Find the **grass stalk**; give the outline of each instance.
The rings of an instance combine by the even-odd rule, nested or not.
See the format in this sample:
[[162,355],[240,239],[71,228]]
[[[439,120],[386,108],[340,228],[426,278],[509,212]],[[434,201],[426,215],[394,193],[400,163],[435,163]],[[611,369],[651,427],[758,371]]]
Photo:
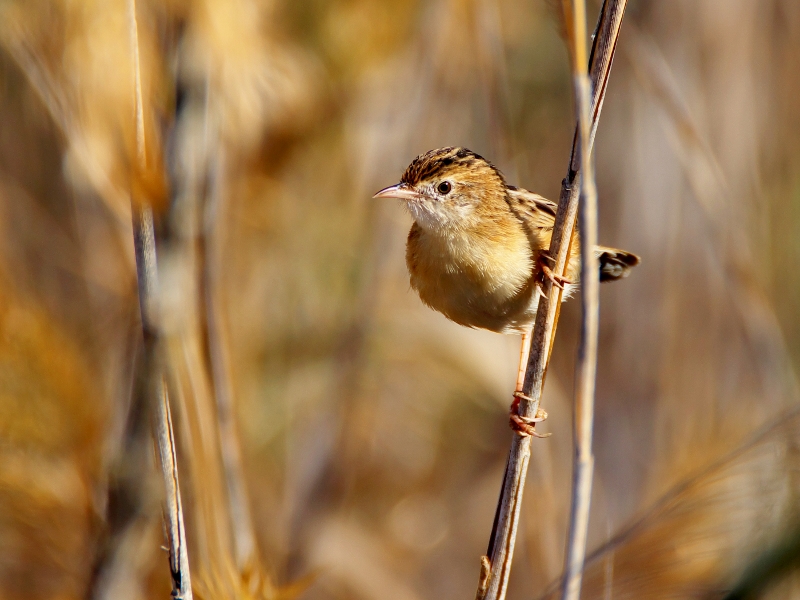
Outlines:
[[574,409],[574,446],[572,496],[565,557],[563,600],[578,600],[580,594],[590,512],[594,464],[592,445],[599,319],[599,284],[598,261],[593,248],[597,245],[597,192],[590,144],[591,130],[590,114],[591,90],[586,61],[586,13],[585,0],[572,0],[573,29],[573,75],[580,148],[581,196],[579,207],[581,247],[582,324],[577,369],[576,393]]
[[[154,435],[158,451],[165,486],[166,504],[165,515],[173,598],[188,600],[193,599],[177,463],[174,434],[168,396],[164,380],[165,372],[165,355],[158,320],[158,275],[154,223],[152,208],[141,198],[136,198],[131,194],[131,211],[139,297],[144,343],[144,356],[147,384],[147,392],[155,409]],[[129,10],[134,80],[135,104],[137,171],[143,174],[147,169],[140,62],[139,57],[138,30],[135,0],[129,0]]]
[[[530,437],[514,433],[512,441],[487,554],[481,561],[480,582],[476,596],[480,600],[503,600],[507,590],[530,451]],[[520,400],[519,413],[525,419],[532,419],[538,410],[551,344],[555,331],[561,299],[561,290],[546,279],[532,335],[531,348],[522,392],[529,398]],[[591,122],[588,138],[588,150],[592,146],[604,98],[622,19],[628,0],[605,0],[600,13],[589,63],[591,82]],[[554,273],[563,275],[569,253],[577,212],[579,196],[579,176],[581,168],[579,136],[576,128],[567,176],[563,181],[549,252],[555,261]],[[585,56],[572,59],[587,63]]]
[[220,181],[224,172],[224,153],[219,142],[213,156],[216,167],[207,166],[212,173],[210,188],[204,196],[205,201],[200,260],[202,265],[201,286],[202,302],[204,306],[206,347],[214,393],[222,466],[227,490],[228,512],[230,516],[236,564],[241,573],[255,565],[257,558],[257,545],[252,517],[249,505],[239,432],[237,427],[231,376],[231,360],[229,356],[220,295],[222,270],[222,246],[219,240],[223,237],[225,202],[225,191]]

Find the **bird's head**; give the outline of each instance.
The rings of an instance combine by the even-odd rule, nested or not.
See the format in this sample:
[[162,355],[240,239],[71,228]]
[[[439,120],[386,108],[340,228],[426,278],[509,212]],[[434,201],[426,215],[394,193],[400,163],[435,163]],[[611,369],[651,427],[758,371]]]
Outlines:
[[501,210],[505,206],[506,184],[499,170],[482,157],[465,148],[449,147],[430,151],[419,156],[409,165],[398,184],[386,188],[375,194],[374,198],[396,198],[404,200],[414,219],[422,228],[433,231],[468,229],[474,227],[495,210]]

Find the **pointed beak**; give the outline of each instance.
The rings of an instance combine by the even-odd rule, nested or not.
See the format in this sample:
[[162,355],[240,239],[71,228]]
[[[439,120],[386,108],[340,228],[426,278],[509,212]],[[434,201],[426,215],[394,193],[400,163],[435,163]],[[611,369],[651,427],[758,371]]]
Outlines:
[[405,183],[401,183],[396,185],[385,188],[376,193],[372,198],[395,198],[403,200],[413,200],[421,198],[420,194]]

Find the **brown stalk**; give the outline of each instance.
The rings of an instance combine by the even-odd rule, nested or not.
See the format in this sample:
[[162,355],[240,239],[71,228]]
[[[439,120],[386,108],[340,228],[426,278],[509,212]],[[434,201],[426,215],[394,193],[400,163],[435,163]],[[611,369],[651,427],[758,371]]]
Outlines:
[[144,339],[144,364],[147,393],[155,407],[154,435],[158,450],[166,495],[165,525],[167,534],[173,597],[186,600],[192,600],[191,582],[188,559],[186,539],[171,414],[164,379],[164,347],[156,324],[157,290],[157,274],[154,231],[152,211],[149,206],[137,205],[133,201],[132,209],[133,235],[139,287],[139,297]]
[[[584,570],[613,555],[642,535],[657,522],[670,512],[680,505],[682,497],[709,480],[722,478],[721,472],[726,468],[730,468],[747,453],[760,444],[769,443],[772,437],[777,435],[782,428],[790,427],[800,416],[800,406],[794,405],[778,414],[732,449],[707,464],[692,472],[670,487],[640,514],[587,556],[584,563]],[[535,600],[543,600],[556,597],[557,590],[563,587],[564,578],[562,574],[542,591]]]
[[[504,600],[507,589],[526,474],[530,453],[530,437],[514,434],[512,441],[488,550],[486,560],[482,560],[480,582],[476,596],[480,600]],[[521,400],[519,410],[522,419],[532,419],[538,410],[547,365],[561,301],[561,290],[546,279],[532,334],[531,348],[522,393],[528,397]],[[627,0],[605,0],[600,13],[589,63],[589,72],[592,89],[588,146],[589,151],[594,139],[622,20]],[[578,208],[579,186],[578,178],[581,166],[578,129],[576,128],[567,176],[563,181],[549,252],[555,261],[554,273],[563,275],[568,255]],[[586,63],[586,59],[576,55],[575,59]]]
[[586,64],[586,13],[585,0],[573,0],[574,36],[572,40],[574,61],[572,67],[579,126],[581,185],[581,199],[579,207],[581,247],[582,325],[577,369],[577,380],[574,413],[574,445],[572,499],[565,556],[563,600],[578,600],[580,593],[589,522],[594,464],[592,446],[599,318],[599,283],[598,260],[593,249],[597,244],[597,194],[590,142],[591,132],[590,112],[591,90]]
[[[165,350],[158,322],[158,278],[155,235],[152,209],[142,198],[136,198],[131,194],[132,222],[140,307],[144,342],[144,364],[148,395],[155,406],[154,434],[158,450],[166,495],[165,525],[167,534],[173,599],[193,600],[192,590],[175,446],[175,442],[168,396],[164,379]],[[129,0],[129,11],[133,60],[135,100],[137,167],[139,173],[146,173],[146,155],[137,22],[135,0]]]
[[[220,217],[226,208],[224,194],[220,180],[224,167],[217,167],[210,189],[205,197],[205,217],[201,235],[202,247],[200,260],[202,265],[201,286],[205,311],[206,347],[216,403],[216,414],[223,471],[227,487],[227,499],[233,533],[234,553],[237,566],[240,572],[253,567],[256,561],[256,543],[252,518],[248,502],[240,440],[237,426],[231,377],[231,365],[219,295],[221,272],[221,242],[224,219]],[[216,163],[222,162],[224,154],[221,148],[216,149]]]
[[175,121],[170,133],[169,147],[173,149],[167,164],[172,201],[164,222],[162,261],[170,267],[165,281],[173,285],[168,296],[171,304],[164,306],[164,332],[169,355],[171,395],[180,408],[188,460],[183,465],[192,493],[194,543],[192,547],[195,592],[204,597],[234,596],[257,588],[268,595],[271,585],[259,563],[235,417],[235,398],[231,379],[221,283],[227,202],[225,147],[218,118],[220,107],[212,102],[213,75],[211,70],[193,71],[194,58],[184,50],[191,42],[177,41],[175,65],[176,98],[182,98],[176,107]]

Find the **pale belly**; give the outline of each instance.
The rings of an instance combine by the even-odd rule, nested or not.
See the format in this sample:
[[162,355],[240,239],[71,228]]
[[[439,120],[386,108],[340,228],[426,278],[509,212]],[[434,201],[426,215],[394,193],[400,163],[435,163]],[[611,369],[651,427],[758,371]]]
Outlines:
[[472,260],[467,261],[447,250],[418,252],[420,241],[410,239],[407,251],[407,260],[412,288],[416,290],[424,303],[455,322],[468,327],[481,328],[501,333],[521,333],[529,330],[535,318],[538,299],[533,271],[532,251],[528,245],[520,245],[515,253],[504,249],[502,255],[488,251],[468,253]]

